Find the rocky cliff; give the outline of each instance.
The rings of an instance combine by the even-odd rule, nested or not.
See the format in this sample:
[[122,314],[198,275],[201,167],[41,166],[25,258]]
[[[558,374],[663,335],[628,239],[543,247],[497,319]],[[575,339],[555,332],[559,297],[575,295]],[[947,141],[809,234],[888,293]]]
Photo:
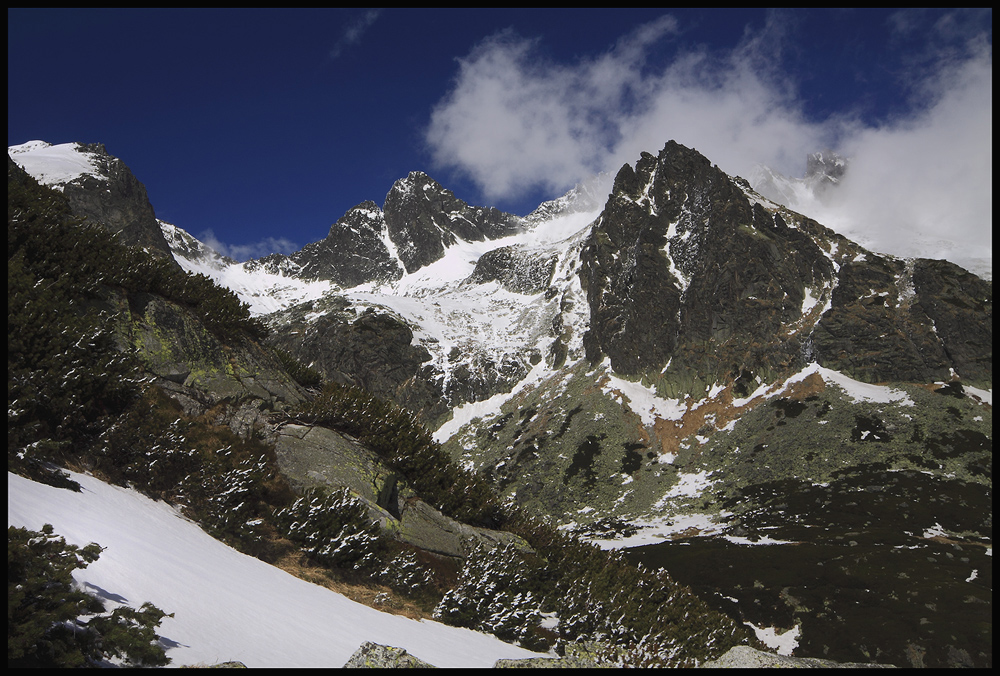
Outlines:
[[[164,238],[144,186],[122,160],[109,154],[102,143],[85,144],[76,143],[72,152],[86,160],[86,167],[67,173],[63,170],[39,175],[40,182],[57,187],[65,196],[74,214],[92,224],[98,224],[117,234],[124,244],[141,247],[156,255],[173,260],[170,248]],[[15,162],[38,162],[37,158],[28,159],[29,152],[52,147],[45,143],[36,141],[13,148]],[[45,152],[41,156],[45,161]]]

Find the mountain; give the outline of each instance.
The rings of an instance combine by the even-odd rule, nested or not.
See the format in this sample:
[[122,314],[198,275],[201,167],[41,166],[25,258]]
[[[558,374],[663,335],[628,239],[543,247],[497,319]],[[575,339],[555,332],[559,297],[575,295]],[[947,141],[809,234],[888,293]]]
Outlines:
[[748,180],[757,192],[769,199],[785,205],[795,205],[806,202],[810,197],[822,200],[827,193],[838,185],[848,169],[849,159],[829,150],[808,154],[805,175],[802,179],[789,178],[763,165],[757,165],[751,173]]
[[90,223],[98,223],[118,234],[124,243],[141,247],[156,255],[172,258],[171,250],[163,237],[145,189],[123,161],[108,154],[102,143],[87,144],[75,143],[54,145],[41,141],[30,141],[24,144],[8,147],[9,156],[42,184],[54,187],[65,195],[75,215]]
[[[665,568],[719,611],[759,629],[777,627],[797,637],[796,654],[922,666],[991,664],[991,624],[992,284],[950,262],[878,255],[770,198],[739,177],[728,176],[698,152],[671,141],[608,178],[578,188],[522,217],[470,205],[417,171],[393,184],[382,205],[364,201],[333,224],[327,237],[292,254],[239,263],[224,260],[175,226],[160,223],[178,263],[231,289],[271,329],[267,341],[328,380],[395,402],[424,424],[453,459],[489,482],[506,500],[610,549],[627,548],[626,558]],[[834,187],[849,165],[826,153],[812,157],[807,188]],[[297,469],[302,477],[330,472],[315,465]],[[280,439],[299,433],[285,424]]]

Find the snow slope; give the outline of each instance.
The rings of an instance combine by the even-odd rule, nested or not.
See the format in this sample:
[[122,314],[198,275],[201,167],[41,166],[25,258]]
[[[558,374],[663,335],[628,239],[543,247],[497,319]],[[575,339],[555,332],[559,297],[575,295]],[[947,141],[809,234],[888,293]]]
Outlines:
[[82,546],[94,541],[106,548],[98,561],[73,575],[84,588],[105,600],[109,611],[122,602],[136,608],[147,600],[175,617],[164,619],[159,629],[173,666],[238,660],[250,667],[341,667],[365,640],[401,647],[422,660],[440,667],[491,667],[497,659],[540,656],[479,632],[383,613],[298,578],[218,542],[165,503],[153,501],[132,490],[111,486],[85,474],[70,474],[84,488],[81,493],[51,487],[8,473],[8,525],[38,530],[47,522],[70,543]]

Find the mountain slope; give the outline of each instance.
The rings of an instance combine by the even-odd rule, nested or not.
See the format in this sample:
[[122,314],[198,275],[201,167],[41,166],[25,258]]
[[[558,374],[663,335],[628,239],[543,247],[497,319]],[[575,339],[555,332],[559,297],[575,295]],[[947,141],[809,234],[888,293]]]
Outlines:
[[[948,262],[880,255],[765,197],[693,150],[672,142],[620,169],[608,193],[583,186],[521,218],[468,205],[418,171],[393,185],[382,208],[364,202],[333,225],[327,237],[294,254],[235,265],[200,247],[180,230],[162,223],[180,264],[231,287],[271,327],[270,341],[332,381],[357,386],[411,410],[455,459],[489,480],[508,499],[610,548],[655,542],[661,552],[712,550],[716,546],[748,547],[755,543],[791,543],[772,552],[800,578],[767,580],[732,580],[699,591],[718,608],[741,620],[802,629],[801,650],[851,661],[866,659],[859,635],[880,633],[853,598],[836,607],[842,624],[831,627],[819,600],[796,602],[786,590],[807,588],[796,552],[823,552],[819,566],[842,559],[853,546],[856,563],[889,554],[922,579],[920,592],[893,609],[895,620],[914,617],[927,602],[943,610],[927,623],[907,624],[877,639],[880,658],[899,664],[990,664],[988,621],[977,601],[967,609],[923,596],[936,588],[980,600],[992,570],[916,566],[932,536],[977,552],[991,543],[992,284]],[[885,598],[902,593],[887,571],[870,578]],[[949,643],[944,631],[967,615],[979,623]],[[912,509],[928,495],[940,509]],[[687,571],[683,558],[672,553],[669,565]],[[696,568],[685,584],[701,585]],[[879,501],[856,498],[877,491]],[[753,606],[772,608],[770,619]]]
[[490,667],[499,658],[522,659],[539,655],[483,634],[430,621],[418,621],[381,612],[298,578],[221,544],[163,502],[154,502],[133,490],[111,486],[86,475],[72,475],[85,489],[80,493],[44,486],[8,473],[8,525],[39,530],[44,523],[53,523],[69,543],[83,546],[93,541],[106,548],[97,562],[74,574],[78,583],[113,606],[123,603],[136,605],[149,600],[175,617],[165,618],[158,631],[174,667],[237,660],[250,667],[287,667],[340,668],[365,640],[399,647],[438,667]]
[[119,235],[123,243],[138,246],[158,255],[172,259],[171,251],[163,237],[145,189],[124,162],[108,154],[103,144],[84,144],[76,143],[53,145],[40,141],[31,141],[8,149],[8,154],[42,184],[54,187],[64,194],[75,214],[91,223],[98,223]]

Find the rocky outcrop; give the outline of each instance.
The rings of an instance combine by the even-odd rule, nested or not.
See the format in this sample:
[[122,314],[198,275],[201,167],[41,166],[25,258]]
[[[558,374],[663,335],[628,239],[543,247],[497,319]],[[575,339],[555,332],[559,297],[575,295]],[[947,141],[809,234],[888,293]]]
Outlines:
[[386,197],[383,208],[388,235],[395,246],[400,260],[409,274],[441,258],[446,248],[455,244],[459,238],[466,241],[479,241],[494,239],[515,233],[522,227],[522,219],[490,207],[474,207],[455,197],[453,193],[422,172],[411,172],[406,178],[396,181]]
[[277,461],[282,473],[299,492],[310,487],[346,488],[368,505],[370,517],[379,522],[382,529],[397,539],[435,554],[464,559],[478,546],[491,547],[511,543],[527,548],[523,540],[509,533],[469,526],[444,515],[425,502],[402,482],[401,478],[385,466],[374,453],[353,438],[322,427],[286,423],[277,430],[275,449]]
[[326,238],[307,245],[288,258],[298,266],[296,275],[308,279],[328,280],[344,289],[368,282],[386,282],[398,280],[403,275],[403,269],[386,244],[386,226],[382,212],[374,202],[367,201],[352,208],[332,226]]
[[334,308],[310,322],[304,321],[304,316],[314,306],[310,305],[291,309],[279,320],[285,324],[283,330],[271,337],[270,342],[287,351],[304,364],[309,365],[330,380],[362,387],[378,397],[393,401],[415,413],[425,422],[437,419],[448,412],[441,387],[429,365],[432,355],[422,346],[413,344],[413,331],[404,323],[386,312],[378,312],[370,308],[357,316],[345,301],[341,310]]
[[514,293],[533,295],[546,290],[552,278],[558,257],[555,252],[543,253],[526,250],[518,246],[510,246],[496,248],[480,256],[473,272],[466,281],[471,284],[480,284],[496,280],[503,288]]
[[719,658],[699,665],[703,668],[894,668],[895,665],[875,663],[854,663],[848,662],[842,663],[824,659],[814,658],[797,658],[769,653],[746,646],[735,646]]
[[90,161],[98,167],[99,175],[85,174],[63,185],[62,189],[74,214],[90,222],[99,224],[118,235],[123,243],[144,248],[156,255],[172,258],[169,247],[161,231],[145,188],[123,161],[109,154],[102,143],[79,144],[79,152],[88,154]]
[[365,641],[342,668],[435,668],[434,666],[415,657],[402,648],[383,645]]
[[236,432],[243,435],[266,426],[266,411],[283,409],[306,400],[306,392],[287,373],[277,358],[271,351],[246,338],[225,345],[189,311],[160,296],[146,293],[134,293],[127,297],[116,291],[106,291],[103,304],[115,328],[115,334],[123,350],[133,351],[147,372],[154,376],[158,385],[180,404],[188,415],[198,415],[219,404],[224,404],[221,422],[227,424]]

